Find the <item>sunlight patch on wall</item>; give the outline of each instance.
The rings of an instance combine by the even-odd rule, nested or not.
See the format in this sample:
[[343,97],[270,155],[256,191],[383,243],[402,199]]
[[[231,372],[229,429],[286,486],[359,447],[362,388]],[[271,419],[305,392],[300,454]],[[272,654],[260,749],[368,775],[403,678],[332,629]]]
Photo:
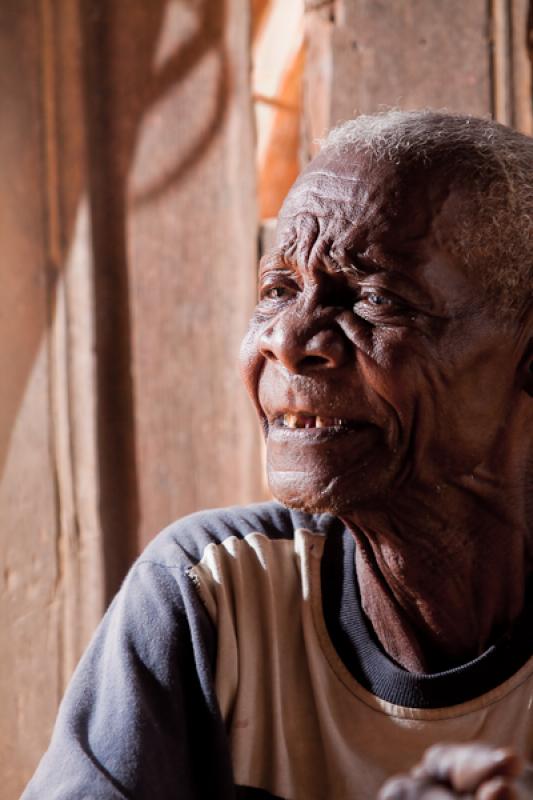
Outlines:
[[301,105],[301,80],[304,62],[303,22],[304,16],[304,0],[294,0],[289,3],[284,0],[254,3],[255,23],[254,38],[252,51],[253,65],[252,83],[257,136],[258,196],[260,219],[264,220],[276,216],[284,197],[299,172],[300,117]]

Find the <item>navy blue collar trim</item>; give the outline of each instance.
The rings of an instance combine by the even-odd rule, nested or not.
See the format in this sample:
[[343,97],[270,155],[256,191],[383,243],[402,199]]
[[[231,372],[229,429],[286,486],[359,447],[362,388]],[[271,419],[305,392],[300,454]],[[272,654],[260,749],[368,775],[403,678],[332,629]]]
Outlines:
[[362,610],[355,572],[355,542],[350,532],[334,525],[328,532],[321,569],[323,608],[327,628],[334,647],[346,667],[361,685],[378,697],[393,704],[414,708],[443,708],[469,701],[494,689],[518,671],[533,654],[533,604],[529,602],[522,616],[510,633],[473,661],[443,672],[428,674],[410,673],[393,662],[381,649]]

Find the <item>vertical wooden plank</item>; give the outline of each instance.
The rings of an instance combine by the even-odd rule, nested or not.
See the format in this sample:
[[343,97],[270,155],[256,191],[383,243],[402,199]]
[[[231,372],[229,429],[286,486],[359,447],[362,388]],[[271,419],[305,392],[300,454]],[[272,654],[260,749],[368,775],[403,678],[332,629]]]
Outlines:
[[332,106],[332,120],[336,121],[355,112],[364,113],[385,106],[416,108],[427,106],[484,115],[491,110],[491,82],[488,20],[486,0],[449,0],[445,3],[435,0],[392,0],[386,4],[369,0],[340,0],[334,39],[336,91]]
[[249,73],[249,8],[244,0],[212,0],[197,4],[194,11],[183,6],[163,18],[154,57],[156,74],[174,73],[165,96],[161,96],[144,112],[129,180],[128,243],[131,257],[130,266],[137,455],[139,468],[140,541],[146,541],[159,527],[175,517],[203,507],[256,500],[261,491],[256,424],[240,384],[237,368],[238,346],[255,298],[256,229],[254,156]]
[[385,4],[368,0],[341,0],[326,2],[307,0],[307,33],[309,57],[306,72],[306,100],[304,112],[304,155],[306,159],[317,150],[313,142],[330,127],[344,119],[390,107],[407,108],[434,107],[481,115],[490,114],[503,123],[512,125],[527,133],[533,132],[530,40],[531,13],[529,0],[477,0],[467,3],[455,0],[442,4],[436,0],[394,0]]
[[[374,112],[387,107],[416,108],[429,106],[483,115],[492,111],[490,33],[486,0],[475,0],[465,3],[460,0],[392,0],[386,3],[373,0],[337,0],[334,4],[308,3],[309,48],[320,53],[326,96],[317,102],[328,107],[327,121],[325,128],[361,113]],[[315,79],[316,67],[310,63],[310,81]],[[307,136],[310,141],[316,133],[324,135],[322,130]],[[316,99],[316,94],[308,90],[308,95]],[[330,12],[325,19],[325,6]]]
[[528,134],[533,133],[532,92],[532,68],[530,50],[531,25],[533,21],[530,14],[531,3],[526,0],[492,0],[490,4],[493,56],[493,73],[492,77],[494,104],[493,110],[495,118],[504,124],[510,125]]
[[493,115],[495,119],[506,125],[512,125],[514,121],[513,60],[513,41],[511,7],[509,0],[491,0],[489,5],[491,32],[492,56]]
[[[97,466],[99,477],[98,513],[102,532],[102,553],[105,569],[105,597],[108,602],[118,588],[135,554],[138,512],[137,472],[134,445],[131,368],[131,342],[128,275],[127,268],[125,185],[130,164],[139,112],[144,101],[142,77],[151,74],[151,63],[146,51],[146,43],[153,35],[153,15],[157,16],[159,3],[142,4],[137,0],[114,0],[113,4],[101,0],[80,0],[83,35],[83,62],[88,159],[90,166],[88,178],[89,212],[94,260],[94,301],[95,305],[94,342],[97,358]],[[125,105],[126,88],[122,76],[138,83],[138,93],[132,93],[135,102],[133,113],[128,114]],[[117,20],[124,25],[123,38],[116,37]]]
[[[133,401],[124,416],[114,415],[114,423],[122,427],[129,454],[137,467],[120,489],[134,499],[135,509],[115,520],[116,535],[125,538],[137,527],[139,547],[172,519],[198,508],[251,500],[260,492],[257,428],[239,381],[236,363],[239,343],[253,304],[255,289],[256,234],[254,152],[249,75],[249,8],[246,0],[203,0],[194,4],[117,0],[114,4],[88,5],[100,75],[95,82],[100,92],[99,129],[92,132],[94,155],[105,174],[106,187],[95,187],[95,225],[105,231],[105,241],[99,252],[99,270],[120,271],[113,293],[129,304],[129,315],[118,336],[131,336],[131,387],[122,383],[117,392],[132,392]],[[114,505],[121,509],[125,498],[115,490]]]
[[54,305],[50,328],[51,391],[59,516],[58,550],[61,566],[62,621],[62,673],[65,686],[104,609],[104,567],[102,559],[102,534],[98,510],[99,484],[97,449],[97,388],[94,279],[91,224],[88,193],[89,166],[86,139],[82,34],[79,3],[75,0],[41,0],[44,136],[46,159],[46,198],[49,262],[55,273]]
[[532,75],[533,37],[533,3],[529,0],[512,0],[510,25],[511,31],[511,41],[513,108],[513,124],[519,130],[529,135],[533,135],[533,98]]
[[50,272],[47,262],[46,227],[42,189],[45,176],[41,116],[42,72],[39,5],[32,0],[0,4],[0,91],[1,103],[0,148],[0,240],[2,244],[1,271],[4,303],[0,315],[0,368],[2,375],[2,400],[0,404],[0,517],[2,525],[0,565],[0,700],[0,753],[3,797],[15,800],[40,756],[48,738],[61,690],[59,620],[61,601],[59,586],[61,577],[57,543],[58,516],[53,457],[53,438],[49,375],[50,353],[47,332],[52,314]]
[[0,128],[0,233],[3,248],[2,277],[6,301],[0,317],[0,363],[4,379],[0,410],[0,517],[2,521],[0,629],[2,633],[0,669],[0,746],[2,797],[16,800],[47,745],[59,700],[74,667],[104,608],[96,460],[96,407],[93,278],[84,127],[80,23],[75,0],[26,0],[0,7],[0,95],[2,99],[2,124]]

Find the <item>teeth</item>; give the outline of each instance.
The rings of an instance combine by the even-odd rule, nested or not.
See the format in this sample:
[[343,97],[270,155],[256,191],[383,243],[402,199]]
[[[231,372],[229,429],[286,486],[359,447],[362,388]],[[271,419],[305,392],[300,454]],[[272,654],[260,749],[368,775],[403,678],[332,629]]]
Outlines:
[[284,426],[293,429],[297,427],[298,417],[294,414],[286,413],[283,418],[283,422]]
[[340,418],[336,418],[316,417],[316,428],[322,428],[339,427],[343,425],[344,421]]
[[334,418],[287,413],[283,417],[283,426],[292,429],[296,429],[303,428],[307,429],[314,428],[323,428],[340,427],[344,425],[345,421],[340,418]]

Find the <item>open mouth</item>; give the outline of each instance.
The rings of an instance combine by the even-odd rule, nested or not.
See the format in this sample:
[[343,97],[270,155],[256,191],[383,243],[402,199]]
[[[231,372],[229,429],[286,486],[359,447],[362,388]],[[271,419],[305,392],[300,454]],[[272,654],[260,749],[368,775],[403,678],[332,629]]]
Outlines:
[[278,426],[283,428],[292,429],[339,429],[343,428],[347,429],[355,427],[355,423],[347,419],[335,417],[328,417],[308,414],[306,413],[285,413],[276,420]]

